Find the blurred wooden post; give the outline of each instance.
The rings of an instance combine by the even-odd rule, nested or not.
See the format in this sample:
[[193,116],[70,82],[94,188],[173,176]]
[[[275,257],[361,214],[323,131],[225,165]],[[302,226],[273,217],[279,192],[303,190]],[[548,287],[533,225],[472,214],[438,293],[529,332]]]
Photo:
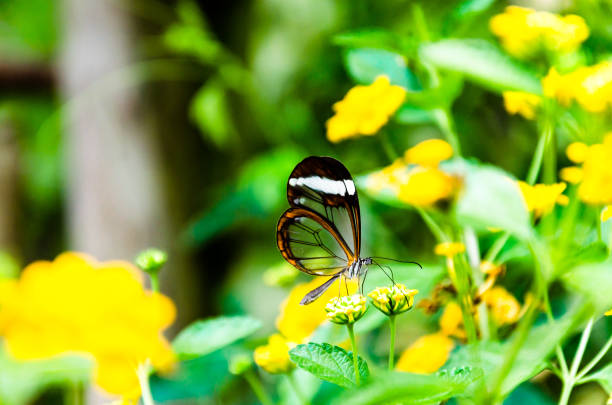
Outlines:
[[18,170],[18,151],[14,131],[9,118],[0,117],[0,250],[4,250],[13,254],[17,253],[16,232],[17,202]]
[[[152,245],[165,249],[167,222],[163,200],[157,148],[145,120],[146,109],[138,88],[132,84],[113,83],[113,87],[99,86],[100,80],[116,70],[130,65],[136,58],[133,21],[121,7],[121,1],[91,0],[63,0],[62,20],[63,34],[62,46],[58,76],[64,100],[71,103],[65,114],[68,189],[67,214],[69,225],[70,248],[89,253],[102,260],[115,259],[132,260],[139,250]],[[104,402],[97,395],[91,394],[88,403],[95,404]]]

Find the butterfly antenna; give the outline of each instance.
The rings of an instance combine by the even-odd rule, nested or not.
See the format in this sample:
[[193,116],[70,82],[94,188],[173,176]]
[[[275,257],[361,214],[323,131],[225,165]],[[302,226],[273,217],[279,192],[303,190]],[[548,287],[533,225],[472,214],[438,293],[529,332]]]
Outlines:
[[363,277],[363,279],[361,283],[361,295],[364,295],[364,288],[366,279],[368,274],[367,270],[367,268]]
[[400,263],[409,264],[414,264],[418,266],[421,270],[423,268],[421,264],[417,262],[413,261],[404,261],[392,258],[383,257],[373,256],[372,259],[378,259],[389,260]]
[[345,284],[346,296],[347,296],[351,295],[349,294],[348,283],[346,278],[344,278]]
[[393,278],[389,276],[389,275],[385,270],[376,260],[372,260],[372,262],[378,266],[381,270],[391,281],[393,284]]

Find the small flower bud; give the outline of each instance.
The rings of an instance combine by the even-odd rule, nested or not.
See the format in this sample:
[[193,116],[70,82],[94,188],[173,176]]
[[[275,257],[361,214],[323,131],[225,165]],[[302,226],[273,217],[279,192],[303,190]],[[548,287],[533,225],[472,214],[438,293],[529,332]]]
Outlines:
[[391,287],[379,287],[369,293],[368,295],[372,300],[375,307],[385,314],[391,316],[396,315],[411,309],[414,303],[414,297],[419,291],[415,289],[408,289],[402,284],[396,284]]
[[158,272],[161,268],[167,261],[167,253],[159,249],[155,248],[150,248],[143,251],[136,257],[135,261],[136,265],[144,271],[148,273],[154,273]]
[[254,352],[254,360],[256,364],[268,372],[275,374],[288,372],[293,366],[289,356],[289,351],[294,345],[293,343],[289,342],[280,334],[274,334],[269,337],[268,344],[257,347]]
[[363,316],[367,309],[366,302],[366,297],[360,294],[356,294],[351,296],[337,297],[334,298],[326,305],[325,310],[327,313],[327,318],[331,321],[338,324],[352,324],[358,320]]

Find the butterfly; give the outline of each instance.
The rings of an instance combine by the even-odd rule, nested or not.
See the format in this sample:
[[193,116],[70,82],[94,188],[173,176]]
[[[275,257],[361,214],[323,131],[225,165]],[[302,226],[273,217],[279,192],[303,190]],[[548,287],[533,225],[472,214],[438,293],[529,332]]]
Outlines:
[[350,173],[342,163],[331,157],[311,156],[300,162],[294,169],[289,177],[287,188],[287,196],[290,207],[282,215],[277,225],[277,245],[284,259],[302,272],[317,276],[331,276],[327,281],[305,295],[300,304],[305,305],[314,301],[342,276],[348,279],[360,278],[374,261],[372,257],[361,258],[361,222],[359,202],[356,187]]

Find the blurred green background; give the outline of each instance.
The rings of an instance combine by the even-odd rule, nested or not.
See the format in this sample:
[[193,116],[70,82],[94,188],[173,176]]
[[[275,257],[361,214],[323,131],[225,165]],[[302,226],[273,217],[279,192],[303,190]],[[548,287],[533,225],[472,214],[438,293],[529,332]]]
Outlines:
[[[232,2],[132,0],[8,0],[0,4],[0,272],[9,275],[35,259],[51,259],[64,250],[84,251],[100,259],[132,259],[140,250],[152,245],[168,250],[172,259],[162,275],[162,290],[174,299],[180,312],[175,331],[198,317],[247,312],[262,320],[270,332],[286,291],[265,286],[261,274],[283,262],[275,243],[275,224],[286,205],[286,180],[293,167],[307,155],[327,155],[339,158],[355,176],[389,164],[394,155],[422,140],[441,136],[430,110],[406,107],[385,129],[384,140],[369,136],[332,145],[325,137],[325,122],[332,114],[332,106],[356,83],[369,83],[380,69],[393,72],[394,63],[402,67],[394,80],[415,91],[421,88],[418,71],[408,76],[416,48],[412,1],[284,0],[237,0]],[[495,164],[520,178],[526,173],[536,141],[534,123],[506,113],[500,94],[459,79],[452,107],[464,155]],[[432,257],[433,239],[416,213],[396,210],[361,196],[365,253],[426,261]],[[421,3],[432,38],[484,38],[496,43],[488,28],[488,19],[510,3],[490,0],[432,0]],[[519,2],[530,7],[555,11],[569,10],[584,16],[593,33],[584,46],[586,53],[612,49],[611,2],[602,0],[550,1]],[[366,35],[356,38],[347,33],[359,31],[383,39],[386,46],[371,48]]]

